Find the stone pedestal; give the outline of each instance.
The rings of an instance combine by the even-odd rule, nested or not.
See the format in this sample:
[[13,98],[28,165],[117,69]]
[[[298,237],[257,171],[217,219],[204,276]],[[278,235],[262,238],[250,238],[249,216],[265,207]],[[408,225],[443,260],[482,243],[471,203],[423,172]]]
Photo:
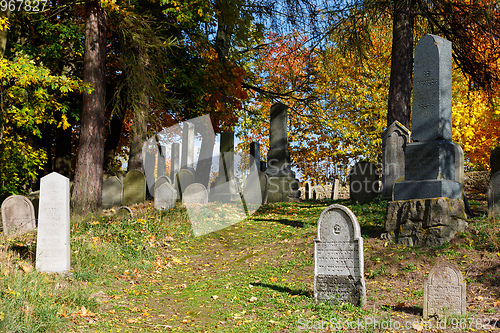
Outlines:
[[440,246],[449,241],[454,237],[457,232],[464,232],[467,227],[464,204],[462,200],[439,197],[441,198],[420,199],[393,201],[388,203],[385,225],[385,230],[387,231],[386,238],[396,243],[412,246]]
[[269,181],[267,199],[267,203],[280,202],[296,202],[300,201],[299,181],[293,177],[280,177],[270,176]]

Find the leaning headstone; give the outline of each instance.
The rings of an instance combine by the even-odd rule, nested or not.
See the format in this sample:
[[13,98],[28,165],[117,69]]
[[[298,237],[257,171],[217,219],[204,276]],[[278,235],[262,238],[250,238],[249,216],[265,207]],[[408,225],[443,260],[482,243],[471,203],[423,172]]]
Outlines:
[[110,177],[106,178],[102,185],[102,204],[103,208],[109,208],[115,206],[121,206],[123,199],[123,185],[121,181],[115,175]]
[[126,206],[122,206],[117,209],[115,215],[123,217],[133,217],[133,213],[131,209],[132,208],[130,208]]
[[55,172],[41,178],[40,187],[40,195],[36,255],[36,269],[42,272],[66,272],[70,270],[70,198],[69,179]]
[[4,235],[10,237],[24,233],[34,229],[35,227],[35,214],[33,205],[29,199],[20,195],[12,195],[4,200],[1,206],[1,211]]
[[333,304],[349,303],[363,307],[366,300],[366,291],[364,279],[364,269],[363,240],[361,236],[359,224],[355,215],[345,206],[335,204],[326,208],[321,214],[318,221],[317,237],[314,241],[314,256],[315,264],[314,287],[315,301],[327,301]]
[[130,205],[144,202],[146,199],[146,179],[144,175],[141,171],[137,170],[130,170],[126,175],[123,184],[124,187],[123,192],[123,204]]
[[350,197],[351,203],[357,203],[364,204],[370,202],[378,196],[380,190],[379,187],[379,174],[376,167],[373,163],[362,161],[354,165],[350,172]]
[[168,183],[164,183],[159,186],[155,187],[155,191],[154,204],[155,209],[170,209],[175,207],[177,198],[177,192],[172,185]]
[[405,149],[410,140],[410,132],[407,128],[397,121],[394,121],[382,134],[382,197],[386,199],[392,198],[392,191],[395,180],[404,175],[405,169]]
[[466,285],[462,274],[458,268],[450,263],[443,262],[432,268],[424,285],[424,296],[423,317],[425,321],[432,317],[437,317],[441,319],[447,316],[464,316],[466,313]]
[[488,217],[500,217],[500,171],[493,174],[489,182],[487,191],[488,209]]
[[185,189],[182,196],[182,202],[186,205],[201,204],[203,205],[208,203],[208,194],[207,190],[204,185],[197,183],[193,183],[188,186]]

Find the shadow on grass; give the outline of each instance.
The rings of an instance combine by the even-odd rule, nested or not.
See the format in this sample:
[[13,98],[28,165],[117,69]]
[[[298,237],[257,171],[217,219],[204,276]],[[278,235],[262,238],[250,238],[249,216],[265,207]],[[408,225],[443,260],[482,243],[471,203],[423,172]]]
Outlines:
[[299,296],[312,297],[311,293],[310,291],[302,290],[293,290],[289,288],[281,286],[264,283],[252,283],[252,285],[257,286],[259,286],[271,289],[281,293],[287,293],[293,296]]
[[418,306],[392,306],[391,309],[392,311],[401,312],[409,314],[417,315],[421,316],[423,313],[423,308]]
[[304,222],[295,220],[283,219],[266,219],[254,218],[254,221],[260,221],[277,222],[281,224],[282,224],[298,228],[303,228],[304,226]]

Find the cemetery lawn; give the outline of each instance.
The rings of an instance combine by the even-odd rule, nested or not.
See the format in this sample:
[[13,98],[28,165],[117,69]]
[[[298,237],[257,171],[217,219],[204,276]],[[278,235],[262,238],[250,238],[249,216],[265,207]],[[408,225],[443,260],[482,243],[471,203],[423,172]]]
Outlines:
[[[307,332],[321,331],[320,326],[364,323],[375,320],[386,329],[373,329],[373,325],[353,329],[352,332],[404,331],[413,332],[431,332],[430,325],[422,320],[423,289],[424,281],[432,266],[443,260],[456,264],[464,275],[467,285],[467,317],[447,318],[446,331],[456,331],[461,326],[466,331],[482,331],[481,327],[500,317],[500,221],[484,218],[484,201],[471,201],[472,209],[481,216],[469,220],[469,229],[450,244],[437,248],[411,248],[380,240],[387,203],[379,202],[363,205],[350,205],[348,201],[339,200],[335,202],[348,206],[358,218],[364,241],[365,275],[367,302],[364,310],[348,304],[337,305],[316,304],[313,295],[314,262],[313,246],[319,214],[333,201],[318,201],[274,204],[261,207],[255,215],[228,228],[199,237],[193,237],[186,210],[179,206],[174,210],[157,212],[150,203],[133,207],[135,218],[107,215],[83,218],[72,217],[71,244],[72,274],[67,276],[42,274],[34,270],[35,232],[13,240],[2,240],[0,251],[0,331],[15,332]],[[399,330],[393,329],[396,322],[402,326]],[[437,325],[434,318],[429,324]]]

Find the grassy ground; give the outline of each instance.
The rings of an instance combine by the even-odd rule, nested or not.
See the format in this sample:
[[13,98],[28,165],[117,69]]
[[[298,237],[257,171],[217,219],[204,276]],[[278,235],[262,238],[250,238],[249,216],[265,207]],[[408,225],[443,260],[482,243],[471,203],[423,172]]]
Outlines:
[[[443,259],[459,266],[467,282],[468,313],[466,317],[448,318],[440,323],[443,331],[455,331],[455,327],[477,331],[496,327],[493,320],[500,317],[500,223],[482,216],[469,220],[469,229],[450,244],[437,248],[411,248],[386,242],[378,238],[382,232],[386,206],[385,202],[351,206],[346,200],[335,202],[348,206],[359,219],[364,240],[365,274],[368,301],[364,309],[345,304],[336,306],[315,303],[313,295],[314,260],[313,255],[313,240],[316,236],[316,223],[321,212],[332,201],[275,204],[262,207],[250,218],[225,229],[199,237],[193,237],[187,211],[179,206],[175,210],[159,212],[147,204],[134,207],[135,219],[110,215],[84,218],[72,218],[71,243],[72,275],[44,275],[34,270],[35,232],[18,239],[2,241],[0,249],[0,330],[11,332],[151,332],[180,331],[203,332],[286,332],[333,331],[344,323],[374,323],[350,330],[355,332],[396,331],[430,332],[437,321],[422,322],[423,283],[431,267]],[[475,212],[484,212],[484,203],[472,201]]]

